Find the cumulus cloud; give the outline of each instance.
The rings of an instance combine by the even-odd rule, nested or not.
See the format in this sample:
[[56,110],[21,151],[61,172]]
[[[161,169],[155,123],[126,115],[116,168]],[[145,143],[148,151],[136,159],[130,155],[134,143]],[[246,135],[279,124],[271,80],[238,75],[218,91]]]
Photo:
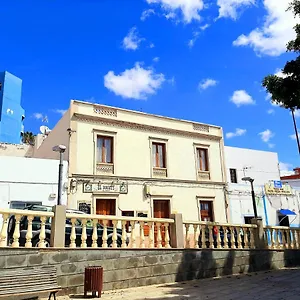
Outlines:
[[178,13],[182,13],[181,14],[185,23],[189,23],[193,21],[193,20],[198,21],[200,20],[200,12],[204,7],[204,5],[203,0],[145,0],[150,4],[155,4],[160,5],[161,9],[166,12],[165,18],[169,19],[173,19],[177,18],[178,20]]
[[222,17],[226,18],[230,18],[234,20],[236,20],[238,17],[238,11],[241,9],[255,4],[255,0],[218,0],[217,3],[217,4],[219,7],[219,18],[223,18]]
[[123,42],[123,48],[127,50],[132,50],[134,51],[138,49],[140,44],[144,39],[139,37],[138,35],[138,31],[137,31],[136,27],[134,27],[130,29],[126,37],[124,37]]
[[148,9],[143,11],[140,19],[143,21],[144,21],[152,15],[156,14],[155,13],[154,9]]
[[293,27],[296,25],[297,21],[291,11],[286,11],[288,7],[291,0],[264,0],[263,2],[267,13],[262,26],[252,30],[248,35],[242,34],[232,43],[236,46],[249,46],[254,49],[257,54],[262,54],[272,56],[278,56],[286,52],[286,46],[287,42],[295,38],[295,33]]
[[160,58],[158,57],[154,57],[153,60],[153,62],[158,62]]
[[113,72],[115,71],[109,71],[104,77],[104,84],[106,88],[115,93],[115,94],[124,98],[140,99],[145,100],[151,95],[155,94],[165,80],[164,74],[160,73],[161,74],[155,73],[154,69],[148,68],[144,68],[137,62],[134,67],[126,70],[118,75]]
[[[292,134],[288,136],[293,140],[296,140],[296,134]],[[300,137],[300,132],[298,132],[298,136]]]
[[289,163],[279,162],[280,175],[283,176],[288,176],[294,174],[293,169],[293,165]]
[[45,123],[48,123],[48,116],[41,113],[34,113],[33,116],[35,119],[40,120]]
[[274,114],[275,114],[275,110],[273,109],[269,109],[268,108],[267,113],[271,115]]
[[274,148],[275,145],[271,143],[269,143],[270,141],[275,135],[271,130],[267,129],[264,131],[259,133],[259,135],[261,138],[261,139],[263,142],[268,144],[269,148]]
[[251,105],[255,104],[255,102],[251,96],[244,90],[235,90],[231,98],[230,97],[230,101],[234,103],[237,107],[239,107],[243,105]]
[[203,80],[199,83],[198,87],[200,87],[198,88],[204,90],[210,87],[217,85],[218,82],[217,81],[213,79],[208,78]]
[[229,138],[227,139],[231,138],[245,135],[247,131],[248,130],[244,129],[236,128],[235,132],[230,132],[226,133],[226,138]]

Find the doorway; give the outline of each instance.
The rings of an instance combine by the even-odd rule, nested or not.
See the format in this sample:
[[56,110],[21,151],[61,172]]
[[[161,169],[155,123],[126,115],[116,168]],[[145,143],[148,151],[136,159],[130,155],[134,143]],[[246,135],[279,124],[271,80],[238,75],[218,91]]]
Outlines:
[[[154,218],[170,218],[170,200],[153,200],[153,204]],[[166,230],[165,226],[161,225],[162,246],[165,247],[165,236]],[[154,240],[155,248],[157,245],[157,226],[154,226]]]
[[289,218],[287,215],[280,215],[278,216],[279,222],[279,226],[281,226],[290,227]]
[[[99,215],[110,215],[115,216],[116,214],[116,200],[114,199],[96,199],[96,214]],[[106,224],[109,226],[112,226],[112,221],[110,221]]]

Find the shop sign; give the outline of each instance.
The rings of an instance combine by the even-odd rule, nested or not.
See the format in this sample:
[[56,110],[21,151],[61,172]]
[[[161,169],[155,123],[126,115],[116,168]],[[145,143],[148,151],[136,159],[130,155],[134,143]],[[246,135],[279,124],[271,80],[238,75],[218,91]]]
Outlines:
[[278,184],[278,181],[273,181],[265,185],[265,193],[269,195],[292,195],[292,189],[290,185],[286,185]]
[[100,181],[98,182],[87,182],[83,183],[83,192],[86,193],[112,193],[127,194],[128,192],[128,186],[127,182],[106,182]]

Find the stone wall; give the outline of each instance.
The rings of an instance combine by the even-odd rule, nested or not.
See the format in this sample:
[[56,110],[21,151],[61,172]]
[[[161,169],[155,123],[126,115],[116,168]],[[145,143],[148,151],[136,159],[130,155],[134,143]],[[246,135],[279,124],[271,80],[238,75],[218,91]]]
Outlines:
[[284,250],[280,251],[270,250],[229,250],[217,249],[211,250],[189,249],[151,250],[147,249],[128,250],[112,249],[64,249],[60,250],[52,249],[2,249],[0,251],[0,275],[2,269],[15,268],[22,268],[46,265],[53,265],[57,267],[58,282],[64,288],[63,293],[81,293],[83,289],[84,268],[88,266],[104,266],[104,290],[110,290],[147,285],[167,283],[211,277],[273,269],[292,266],[300,266],[300,250]]

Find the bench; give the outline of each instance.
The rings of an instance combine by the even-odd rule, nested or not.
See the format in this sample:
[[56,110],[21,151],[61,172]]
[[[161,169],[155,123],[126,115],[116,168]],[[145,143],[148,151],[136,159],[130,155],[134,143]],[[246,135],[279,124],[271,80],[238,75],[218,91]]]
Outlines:
[[8,299],[14,297],[19,297],[16,299],[32,299],[32,297],[38,298],[39,295],[45,293],[49,293],[49,300],[50,300],[53,295],[54,300],[56,299],[56,293],[61,290],[57,283],[57,274],[56,267],[46,266],[42,267],[32,267],[13,269],[2,269],[0,273],[0,299]]

